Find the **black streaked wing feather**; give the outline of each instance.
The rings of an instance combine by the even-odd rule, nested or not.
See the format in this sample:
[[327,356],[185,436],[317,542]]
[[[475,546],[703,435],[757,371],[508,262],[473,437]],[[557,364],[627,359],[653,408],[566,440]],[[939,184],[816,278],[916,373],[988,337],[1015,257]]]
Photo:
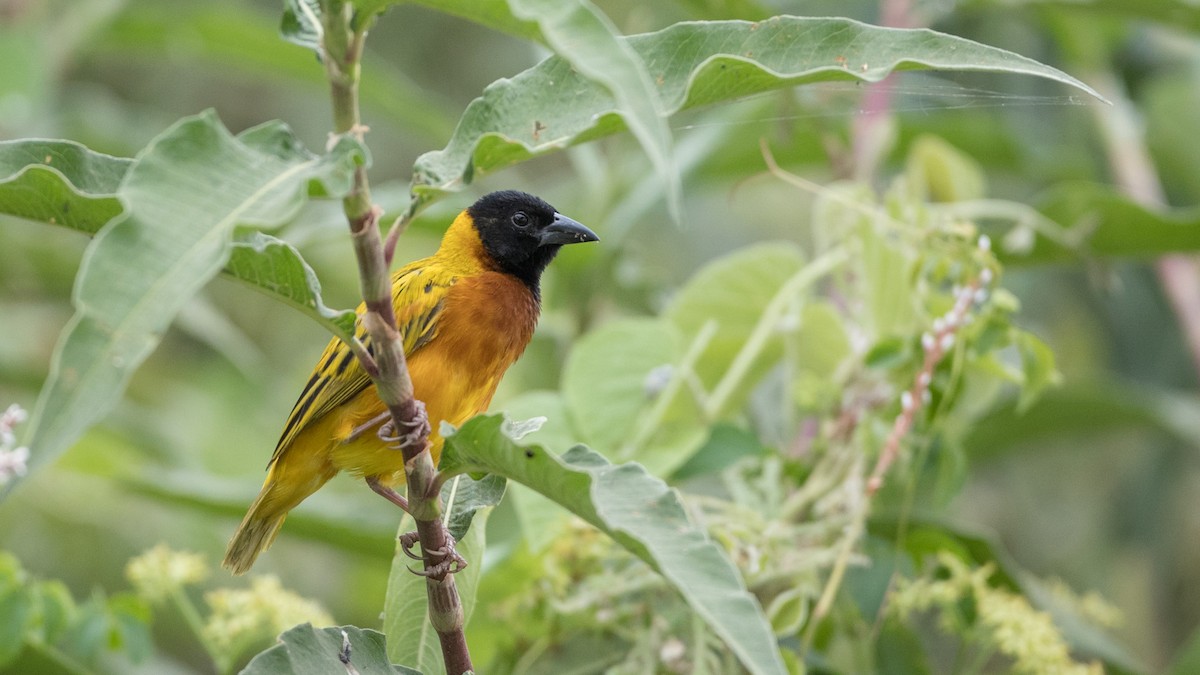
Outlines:
[[[305,427],[351,399],[370,384],[370,379],[351,350],[335,337],[328,344],[310,378],[290,413],[272,458],[272,464],[286,450]],[[393,299],[406,357],[410,356],[436,336],[439,316],[443,307],[446,293],[458,278],[449,275],[439,274],[436,266],[427,259],[409,265],[397,272],[393,280]],[[372,354],[373,347],[360,321],[356,329],[356,335]],[[361,305],[357,310],[360,317],[366,309]]]

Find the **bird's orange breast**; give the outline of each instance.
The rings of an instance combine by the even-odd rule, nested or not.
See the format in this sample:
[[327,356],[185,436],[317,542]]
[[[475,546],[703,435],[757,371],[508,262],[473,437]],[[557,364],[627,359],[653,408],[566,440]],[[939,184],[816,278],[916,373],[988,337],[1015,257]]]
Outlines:
[[[444,421],[457,426],[486,410],[505,371],[519,358],[531,339],[539,314],[539,301],[532,291],[517,279],[501,273],[489,271],[458,280],[446,293],[444,306],[438,319],[437,335],[408,358],[408,367],[413,383],[415,397],[424,403],[432,426],[431,451],[435,462],[439,459],[442,443],[438,427]],[[335,467],[358,475],[377,476],[390,483],[403,481],[403,458],[399,451],[386,447],[373,432],[348,443],[336,443],[331,458]],[[350,404],[341,408],[345,412],[334,430],[338,440],[347,438],[354,428],[379,415],[384,409],[373,388],[369,386]]]

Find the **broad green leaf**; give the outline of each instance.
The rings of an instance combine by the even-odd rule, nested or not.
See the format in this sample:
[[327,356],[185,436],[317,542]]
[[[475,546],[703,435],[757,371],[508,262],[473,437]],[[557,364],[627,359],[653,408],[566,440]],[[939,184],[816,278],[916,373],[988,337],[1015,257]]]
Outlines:
[[681,186],[673,155],[671,134],[655,83],[641,57],[621,35],[614,24],[589,0],[508,0],[515,16],[537,22],[546,41],[559,57],[567,61],[574,71],[603,86],[611,95],[624,125],[638,141],[649,158],[665,188],[668,210],[677,223],[682,219]]
[[457,476],[447,482],[442,491],[443,515],[449,512],[445,522],[450,533],[455,539],[462,539],[468,532],[475,514],[485,509],[489,510],[499,504],[505,494],[506,482],[501,476],[486,476],[477,481],[465,476]]
[[[539,429],[525,436],[522,440],[551,448],[569,448],[579,441],[580,437],[571,424],[565,401],[560,393],[555,391],[528,391],[498,407],[503,410],[508,419],[527,419],[540,416],[547,418]],[[561,526],[570,517],[567,513],[541,494],[521,484],[512,484],[505,495],[516,511],[525,545],[534,553],[541,552],[553,541]]]
[[825,377],[832,376],[852,353],[850,339],[839,312],[830,302],[818,300],[806,303],[800,314],[800,324],[794,343],[797,349],[797,359],[799,367]]
[[33,611],[32,597],[28,588],[20,586],[11,586],[0,591],[0,668],[17,657],[23,646]]
[[712,428],[711,433],[704,445],[683,465],[674,471],[670,478],[674,481],[680,481],[700,476],[715,474],[720,472],[746,457],[767,455],[770,451],[754,434],[729,424],[719,423]]
[[782,592],[774,598],[766,610],[769,620],[776,636],[785,637],[796,634],[808,618],[809,606],[808,598],[812,594],[807,589],[793,588]]
[[[0,211],[71,228],[88,235],[95,235],[101,227],[123,210],[115,192],[133,160],[102,155],[70,141],[19,141],[0,143],[0,174],[12,172],[9,179],[0,179]],[[324,305],[320,293],[321,287],[316,275],[294,247],[273,237],[255,232],[234,242],[231,257],[223,272],[297,308],[340,337],[353,336],[355,316],[352,310],[334,310]],[[242,142],[267,146],[279,142],[278,152],[287,153],[286,144],[296,140],[285,134],[270,138],[281,129],[271,124],[249,130],[238,137]]]
[[[588,333],[574,345],[565,365],[562,380],[562,393],[577,439],[621,461],[636,460],[648,466],[649,471],[671,472],[702,443],[704,433],[688,393],[675,394],[657,422],[647,418],[657,406],[659,397],[671,395],[666,388],[678,365],[681,353],[679,333],[669,322],[660,319],[644,318],[614,321]],[[655,424],[641,447],[633,447],[631,443],[643,424]]]
[[[384,631],[388,638],[388,656],[392,662],[401,663],[427,673],[444,672],[443,661],[439,638],[429,619],[429,605],[425,578],[413,574],[409,569],[422,565],[404,554],[397,542],[389,577],[383,615]],[[493,507],[487,506],[476,510],[474,526],[456,544],[457,552],[470,563],[465,569],[454,575],[455,582],[464,613],[464,626],[468,625],[476,603],[476,593],[483,568],[483,561],[486,542],[486,521]],[[401,524],[401,532],[413,529],[414,522],[407,516]],[[481,482],[498,480],[502,483],[503,479],[495,476],[484,478]]]
[[[717,321],[716,332],[696,365],[696,371],[709,390],[721,381],[758,326],[770,304],[787,282],[804,267],[804,257],[794,244],[786,242],[771,242],[752,245],[711,262],[694,275],[676,295],[664,315],[689,340],[709,321]],[[776,327],[771,325],[765,342],[738,390],[744,393],[781,357],[783,341]],[[783,317],[775,317],[776,324]]]
[[38,624],[38,636],[41,641],[53,644],[74,619],[77,612],[76,604],[66,585],[58,580],[47,580],[39,582],[35,588],[37,613],[36,617]]
[[1045,439],[1084,438],[1094,434],[1109,434],[1130,429],[1157,430],[1190,445],[1200,444],[1200,421],[1195,414],[1200,399],[1188,394],[1145,387],[1133,382],[1122,381],[1100,382],[1077,383],[1044,391],[1037,403],[1023,413],[1018,413],[1016,403],[995,409],[992,413],[974,422],[964,444],[973,458],[982,459],[1032,448]]
[[493,410],[503,411],[510,420],[528,420],[536,418],[542,418],[541,426],[523,436],[522,441],[534,442],[547,447],[569,447],[581,441],[581,436],[573,424],[563,396],[559,391],[545,390],[525,391],[500,405],[493,405]]
[[1070,261],[1081,256],[1122,257],[1155,257],[1166,253],[1195,251],[1200,250],[1200,209],[1193,208],[1170,211],[1157,211],[1141,205],[1108,187],[1089,184],[1077,184],[1057,188],[1040,201],[1039,209],[1046,217],[1062,226],[1062,231],[1052,238],[1039,234],[1034,245],[1025,255],[1005,255],[1007,263],[1046,263]]
[[38,139],[0,142],[0,212],[28,219],[62,225],[91,235],[124,210],[117,194],[118,185],[134,160],[96,153],[77,143],[66,141]]
[[930,668],[926,651],[914,629],[909,625],[894,619],[886,619],[879,628],[879,636],[875,646],[878,675],[931,675],[934,671]]
[[321,296],[321,285],[315,273],[295,248],[286,242],[259,232],[254,232],[233,242],[229,259],[224,268],[224,272],[249,285],[291,305],[320,323],[336,335],[347,340],[354,335],[356,316],[354,310],[334,310],[325,305]]
[[[1008,51],[924,29],[896,29],[871,26],[847,19],[781,16],[759,22],[732,21],[680,23],[657,32],[626,38],[653,80],[662,112],[668,116],[685,109],[811,82],[843,80],[879,81],[896,70],[945,70],[998,72],[1038,76],[1067,84],[1099,98],[1091,88],[1063,72]],[[447,147],[421,156],[414,165],[414,209],[446,192],[458,190],[483,175],[531,158],[621,130],[621,104],[604,86],[575,71],[568,61],[556,55],[512,78],[496,81],[465,110]]]
[[307,623],[288,630],[279,636],[279,643],[254,657],[239,674],[244,675],[277,675],[281,673],[292,675],[328,675],[332,673],[356,673],[360,675],[421,675],[421,671],[390,664],[387,658],[384,635],[376,631],[349,626],[316,629]]
[[677,493],[637,464],[611,465],[604,457],[580,445],[559,456],[538,445],[519,445],[503,433],[504,418],[500,414],[475,417],[447,439],[439,469],[449,474],[485,472],[497,474],[535,489],[601,530],[664,576],[681,594],[694,611],[712,628],[751,673],[785,673],[774,637],[760,605],[746,589],[737,569],[702,529],[691,522]]
[[916,299],[912,292],[911,273],[914,263],[914,255],[910,248],[899,246],[869,218],[861,218],[858,228],[862,249],[862,254],[857,266],[862,278],[865,300],[873,326],[873,334],[881,338],[896,335],[911,334],[917,314]]
[[1156,0],[1148,2],[1144,0],[970,0],[961,4],[964,9],[985,6],[993,6],[1004,12],[1010,12],[1016,7],[1028,7],[1032,9],[1057,8],[1068,10],[1073,14],[1086,13],[1108,15],[1130,19],[1150,20],[1160,22],[1175,30],[1200,31],[1200,6],[1190,0]]
[[916,138],[910,148],[906,162],[906,175],[912,187],[918,190],[924,199],[939,202],[951,202],[983,199],[986,195],[985,178],[981,167],[977,161],[938,136],[926,134]]
[[[95,153],[73,141],[30,141],[0,142],[0,175],[8,175],[8,179],[0,178],[0,212],[67,227],[94,236],[101,227],[124,210],[116,194],[120,182],[134,160]],[[231,257],[223,272],[290,304],[319,322],[336,335],[347,337],[353,335],[355,316],[352,310],[334,310],[324,305],[320,293],[321,287],[316,275],[293,246],[256,231],[234,242]],[[277,142],[279,153],[287,153],[286,146],[296,140],[275,125],[266,125],[243,132],[238,138],[247,144],[268,146]]]
[[413,3],[466,19],[492,29],[520,38],[541,43],[545,42],[537,21],[518,18],[511,9],[509,0],[408,0]]
[[765,19],[771,15],[758,0],[684,0],[678,4],[689,8],[696,19],[704,20],[723,19]]
[[229,261],[233,228],[240,224],[267,226],[284,222],[304,203],[310,181],[320,181],[331,195],[348,191],[354,165],[364,160],[360,146],[343,139],[328,157],[309,155],[281,124],[268,124],[255,130],[243,140],[229,134],[210,111],[178,122],[143,150],[117,190],[128,210],[98,233],[85,252],[72,297],[76,312],[58,341],[48,377],[27,429],[31,468],[47,465],[115,405],[133,372],[152,351],[178,310]]
[[[1200,146],[1189,133],[1188,125],[1178,123],[1200,108],[1200,70],[1193,68],[1172,69],[1147,81],[1139,86],[1137,113],[1145,130],[1145,144],[1152,157],[1164,189],[1176,204],[1200,204]],[[1200,16],[1200,5],[1196,12]]]

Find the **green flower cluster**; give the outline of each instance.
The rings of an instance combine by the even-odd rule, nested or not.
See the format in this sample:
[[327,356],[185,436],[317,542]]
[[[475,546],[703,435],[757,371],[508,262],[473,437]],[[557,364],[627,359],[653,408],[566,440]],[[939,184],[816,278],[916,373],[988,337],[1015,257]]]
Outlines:
[[913,614],[937,609],[941,628],[981,647],[985,654],[996,652],[1011,660],[1011,672],[1021,674],[1102,675],[1103,669],[1099,662],[1083,663],[1072,659],[1068,645],[1048,613],[1036,610],[1023,595],[990,585],[989,580],[995,570],[992,564],[973,569],[953,554],[942,552],[938,557],[938,578],[905,579],[900,581],[890,599],[889,611],[896,619],[905,620]]

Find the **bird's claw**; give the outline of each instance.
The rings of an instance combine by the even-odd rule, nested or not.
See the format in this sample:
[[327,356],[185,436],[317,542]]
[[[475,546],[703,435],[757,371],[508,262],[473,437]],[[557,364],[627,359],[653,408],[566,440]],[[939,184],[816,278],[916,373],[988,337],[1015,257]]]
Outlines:
[[419,533],[415,531],[411,531],[400,535],[399,539],[402,552],[407,556],[415,560],[424,560],[421,556],[414,553],[412,549],[419,541]]
[[388,444],[390,448],[399,450],[408,445],[414,445],[421,442],[428,437],[431,432],[431,427],[424,404],[416,400],[416,412],[411,420],[402,421],[398,424],[408,431],[402,434],[397,433],[395,418],[389,418],[385,423],[381,425],[377,433],[379,439]]
[[[409,571],[418,576],[441,579],[448,575],[460,572],[468,566],[468,562],[456,551],[454,538],[447,532],[446,544],[441,548],[426,552],[431,560],[440,559],[422,570],[409,568]],[[410,550],[418,541],[418,532],[409,532],[400,536],[401,549],[407,556],[416,560],[424,560],[421,556],[415,554]]]

